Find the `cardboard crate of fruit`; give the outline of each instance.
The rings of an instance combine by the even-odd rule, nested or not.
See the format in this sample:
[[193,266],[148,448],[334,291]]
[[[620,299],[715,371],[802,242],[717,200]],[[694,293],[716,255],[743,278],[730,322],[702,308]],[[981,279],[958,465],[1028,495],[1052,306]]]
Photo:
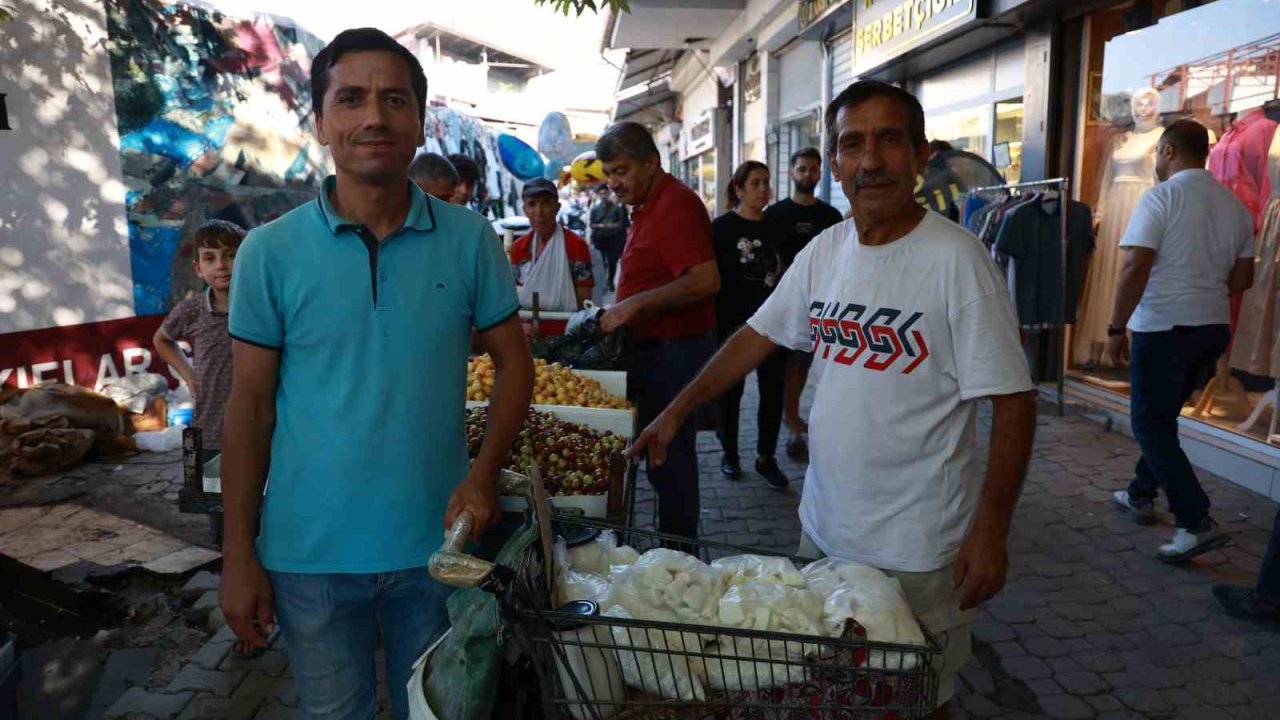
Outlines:
[[[541,469],[543,480],[552,504],[559,508],[578,508],[588,517],[604,518],[608,514],[611,496],[617,501],[622,497],[625,472],[623,453],[627,442],[625,438],[606,429],[602,430],[564,419],[559,411],[573,408],[553,408],[552,412],[531,410],[504,464],[507,469],[526,476],[535,460]],[[487,407],[473,407],[466,411],[466,431],[469,453],[474,458],[478,453],[483,439],[487,414]],[[503,497],[503,510],[518,512],[524,508],[524,499]]]
[[[556,363],[535,359],[535,381],[531,405],[544,412],[557,411],[561,408],[575,408],[582,411],[564,419],[631,438],[634,434],[635,414],[626,401],[626,374],[621,372],[571,370]],[[486,406],[494,384],[495,370],[489,355],[482,355],[470,360],[468,366],[467,408]]]

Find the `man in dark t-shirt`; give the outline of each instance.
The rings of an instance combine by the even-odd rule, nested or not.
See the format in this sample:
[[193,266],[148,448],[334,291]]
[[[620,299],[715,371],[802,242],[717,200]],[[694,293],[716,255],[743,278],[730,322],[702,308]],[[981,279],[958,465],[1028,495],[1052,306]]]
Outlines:
[[[818,199],[813,192],[821,177],[822,161],[819,149],[807,146],[795,152],[790,159],[790,172],[794,189],[791,197],[778,202],[765,210],[766,218],[783,226],[785,236],[779,249],[784,267],[791,265],[796,257],[810,241],[824,230],[842,221],[842,216],[834,207]],[[792,351],[788,365],[784,389],[784,421],[792,433],[785,450],[789,456],[798,459],[807,458],[807,424],[800,418],[799,404],[808,373],[812,353]]]
[[614,201],[611,192],[606,186],[600,190],[600,200],[590,211],[591,243],[603,254],[607,267],[608,288],[614,289],[617,265],[625,245],[629,224],[629,220],[625,206]]

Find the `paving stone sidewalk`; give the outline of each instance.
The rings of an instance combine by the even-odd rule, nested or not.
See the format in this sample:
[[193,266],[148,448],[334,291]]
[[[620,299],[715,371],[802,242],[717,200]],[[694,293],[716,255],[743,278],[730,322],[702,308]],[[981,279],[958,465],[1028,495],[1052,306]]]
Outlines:
[[[1112,491],[1125,486],[1138,456],[1135,443],[1076,413],[1059,419],[1053,405],[1042,405],[1033,460],[1010,540],[1010,579],[1003,593],[980,610],[975,625],[974,658],[962,672],[951,718],[1246,718],[1268,720],[1280,719],[1280,633],[1227,618],[1208,591],[1215,581],[1253,584],[1277,504],[1207,473],[1200,473],[1218,519],[1233,536],[1233,544],[1179,568],[1157,562],[1153,551],[1173,532],[1167,514],[1156,527],[1139,528],[1106,505]],[[281,647],[247,663],[229,658],[230,635],[220,631],[165,687],[131,687],[105,715],[111,717],[250,718],[257,720],[297,717],[297,697]],[[719,447],[712,432],[699,437],[702,476],[702,534],[709,539],[792,554],[800,537],[796,513],[804,468],[780,455],[780,465],[795,481],[787,492],[772,491],[751,471],[755,434],[755,382],[749,382],[742,415],[743,480],[730,481],[719,475]],[[653,498],[642,481],[634,522],[639,527],[652,522]],[[983,410],[980,431],[984,457],[991,416]]]

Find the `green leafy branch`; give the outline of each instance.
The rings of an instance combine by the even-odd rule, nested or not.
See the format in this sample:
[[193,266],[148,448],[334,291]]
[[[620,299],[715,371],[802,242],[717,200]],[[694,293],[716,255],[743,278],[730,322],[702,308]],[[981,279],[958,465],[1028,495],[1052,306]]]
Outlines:
[[578,17],[582,15],[584,11],[590,10],[594,13],[598,13],[602,10],[612,8],[615,12],[630,13],[630,8],[628,0],[534,0],[538,6],[550,5],[554,10],[568,16],[572,10]]

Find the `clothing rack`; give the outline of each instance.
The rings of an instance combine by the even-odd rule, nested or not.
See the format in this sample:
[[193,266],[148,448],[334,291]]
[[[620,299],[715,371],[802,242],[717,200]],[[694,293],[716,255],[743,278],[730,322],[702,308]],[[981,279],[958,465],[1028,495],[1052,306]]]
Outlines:
[[1067,295],[1067,273],[1069,237],[1067,231],[1067,220],[1069,213],[1070,178],[1066,177],[972,188],[964,192],[964,197],[997,192],[1013,195],[1033,189],[1057,189],[1060,197],[1059,214],[1059,236],[1061,247],[1061,266],[1059,291],[1063,316],[1062,322],[1054,326],[1058,329],[1057,338],[1059,344],[1057,355],[1060,364],[1057,381],[1057,400],[1059,417],[1065,414],[1065,380],[1069,348],[1066,337],[1066,320],[1068,316]]

